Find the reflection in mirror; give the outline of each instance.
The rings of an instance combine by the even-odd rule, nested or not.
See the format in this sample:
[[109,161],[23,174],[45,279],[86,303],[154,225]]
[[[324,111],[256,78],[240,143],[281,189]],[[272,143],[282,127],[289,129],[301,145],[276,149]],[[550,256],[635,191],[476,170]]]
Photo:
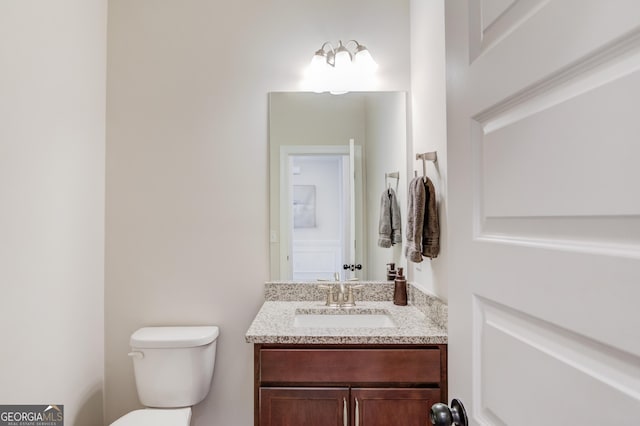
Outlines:
[[[270,260],[271,280],[300,281],[333,280],[337,272],[340,279],[386,280],[386,263],[394,262],[399,266],[406,264],[401,243],[385,249],[378,246],[381,195],[389,188],[395,190],[404,227],[406,216],[407,159],[406,152],[406,96],[404,92],[364,92],[339,95],[293,92],[279,92],[269,94],[270,196]],[[398,172],[399,180],[386,178],[385,174]]]

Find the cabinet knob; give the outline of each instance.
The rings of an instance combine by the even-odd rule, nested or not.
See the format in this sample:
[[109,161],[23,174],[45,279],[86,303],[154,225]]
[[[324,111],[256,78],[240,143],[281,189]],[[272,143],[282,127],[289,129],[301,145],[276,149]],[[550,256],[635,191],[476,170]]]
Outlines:
[[452,425],[461,426],[468,426],[468,419],[462,402],[457,399],[453,399],[451,402],[451,408],[445,404],[439,403],[432,405],[430,412],[431,424],[438,426],[448,426]]

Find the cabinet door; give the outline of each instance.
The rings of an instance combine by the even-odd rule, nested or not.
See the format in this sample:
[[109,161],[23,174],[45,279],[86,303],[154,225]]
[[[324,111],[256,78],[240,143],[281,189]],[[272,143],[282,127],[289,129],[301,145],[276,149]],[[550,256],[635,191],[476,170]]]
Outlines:
[[353,426],[388,426],[392,425],[413,426],[424,426],[429,424],[429,411],[432,404],[441,401],[441,389],[393,388],[379,388],[375,389],[365,388],[354,388],[351,393],[352,421]]
[[262,387],[260,391],[260,426],[348,426],[348,408],[349,392],[348,388],[272,388]]

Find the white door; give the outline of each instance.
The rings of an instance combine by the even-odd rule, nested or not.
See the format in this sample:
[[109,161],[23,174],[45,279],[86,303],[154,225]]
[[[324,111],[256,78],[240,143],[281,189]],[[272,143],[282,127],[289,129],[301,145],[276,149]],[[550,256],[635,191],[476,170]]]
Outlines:
[[449,324],[449,396],[464,401],[472,425],[634,425],[640,425],[640,0],[446,0],[448,151],[448,217],[450,241]]

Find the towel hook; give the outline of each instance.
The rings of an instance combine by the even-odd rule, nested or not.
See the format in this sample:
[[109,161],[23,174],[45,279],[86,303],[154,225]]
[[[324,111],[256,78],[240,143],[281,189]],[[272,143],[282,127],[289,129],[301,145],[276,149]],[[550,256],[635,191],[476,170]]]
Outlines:
[[426,161],[430,161],[434,163],[438,162],[437,161],[437,150],[432,152],[420,153],[416,154],[416,160],[422,160],[423,175],[423,179],[426,179],[427,175],[426,170]]
[[391,188],[390,184],[388,180],[389,178],[394,179],[396,179],[396,191],[397,193],[399,182],[399,172],[397,171],[395,172],[385,173],[385,185],[387,189]]

